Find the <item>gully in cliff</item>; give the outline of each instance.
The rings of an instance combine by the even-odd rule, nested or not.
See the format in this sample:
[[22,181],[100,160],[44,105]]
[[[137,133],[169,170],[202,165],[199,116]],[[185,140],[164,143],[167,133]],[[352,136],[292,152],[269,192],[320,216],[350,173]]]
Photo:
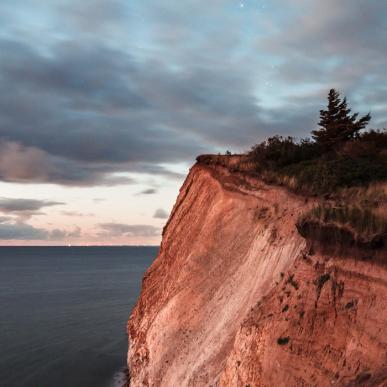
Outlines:
[[330,90],[327,109],[321,110],[319,128],[312,132],[312,138],[296,142],[293,138],[276,136],[253,147],[249,153],[238,155],[203,155],[198,157],[185,182],[164,231],[160,252],[144,278],[141,294],[128,322],[129,347],[128,362],[131,386],[379,386],[387,384],[387,300],[387,134],[385,130],[365,130],[371,115],[352,114],[346,103],[335,90]]

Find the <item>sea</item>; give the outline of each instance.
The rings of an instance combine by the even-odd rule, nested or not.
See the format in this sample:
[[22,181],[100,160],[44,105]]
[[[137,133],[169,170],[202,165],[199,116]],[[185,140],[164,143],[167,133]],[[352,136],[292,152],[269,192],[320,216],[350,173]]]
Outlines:
[[126,323],[140,291],[142,276],[157,255],[158,247],[0,247],[0,387],[109,387],[118,386],[126,363],[127,346]]

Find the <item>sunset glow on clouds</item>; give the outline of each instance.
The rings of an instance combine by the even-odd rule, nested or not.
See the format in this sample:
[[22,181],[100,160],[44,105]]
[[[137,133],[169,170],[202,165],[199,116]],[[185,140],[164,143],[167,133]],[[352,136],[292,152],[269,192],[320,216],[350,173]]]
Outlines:
[[374,0],[313,1],[307,0],[263,1],[189,0],[181,2],[169,0],[131,1],[118,0],[68,1],[4,0],[0,6],[0,181],[0,244],[158,244],[162,228],[175,200],[185,175],[199,153],[247,150],[253,144],[274,133],[303,137],[314,128],[328,88],[334,87],[345,93],[354,109],[364,113],[371,110],[374,127],[385,127],[387,104],[385,38],[387,30],[387,3]]

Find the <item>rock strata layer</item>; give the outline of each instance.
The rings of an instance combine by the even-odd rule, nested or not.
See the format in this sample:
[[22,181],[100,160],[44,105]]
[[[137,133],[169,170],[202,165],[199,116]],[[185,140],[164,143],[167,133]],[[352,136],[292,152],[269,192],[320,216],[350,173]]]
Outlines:
[[327,255],[309,248],[308,243],[299,233],[296,226],[299,215],[314,205],[313,200],[292,194],[285,189],[265,184],[258,179],[243,177],[224,168],[197,164],[191,170],[183,186],[164,231],[159,255],[144,276],[141,294],[128,322],[129,347],[128,362],[132,386],[251,386],[387,386],[387,269],[380,262],[362,261],[354,258]]

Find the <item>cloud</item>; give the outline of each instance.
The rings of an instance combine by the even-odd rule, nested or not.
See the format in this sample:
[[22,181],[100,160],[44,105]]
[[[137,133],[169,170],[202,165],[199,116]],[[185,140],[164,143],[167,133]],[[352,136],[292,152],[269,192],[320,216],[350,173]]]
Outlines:
[[132,178],[124,176],[113,176],[116,169],[107,164],[95,166],[93,165],[84,165],[81,167],[76,161],[48,154],[47,152],[35,147],[24,146],[16,142],[0,141],[0,179],[7,182],[30,183],[55,183],[65,185],[86,186],[95,184],[109,186],[124,184],[131,184],[135,182]]
[[[274,51],[281,49],[280,53],[290,55],[302,53],[306,56],[319,57],[336,55],[350,57],[356,60],[364,58],[363,54],[370,54],[369,58],[371,61],[384,56],[381,50],[385,45],[384,36],[387,26],[387,4],[383,2],[360,0],[344,0],[338,3],[334,0],[328,0],[324,2],[303,0],[296,3],[288,0],[286,7],[292,7],[297,11],[292,21],[297,23],[292,25],[288,24],[276,34],[269,38],[266,44],[267,49]],[[362,24],[364,28],[358,28]]]
[[29,218],[34,215],[40,215],[45,214],[39,210],[44,208],[49,207],[60,205],[64,205],[66,203],[53,201],[32,199],[3,198],[0,198],[0,212],[1,212],[18,216],[20,218],[25,219]]
[[[82,29],[77,39],[47,44],[43,52],[37,42],[26,39],[12,40],[3,37],[0,41],[0,48],[10,53],[0,64],[1,86],[11,92],[0,97],[0,135],[7,139],[5,148],[15,161],[11,165],[4,156],[1,179],[8,181],[52,182],[60,184],[85,185],[105,184],[108,177],[115,173],[136,172],[162,175],[172,178],[183,179],[182,175],[169,170],[162,165],[179,162],[193,162],[196,154],[212,151],[220,145],[244,146],[251,143],[262,120],[259,116],[260,110],[248,75],[220,62],[213,64],[209,58],[204,58],[201,64],[192,62],[180,63],[184,59],[176,56],[174,60],[179,68],[177,72],[173,62],[165,62],[163,52],[170,50],[168,39],[159,41],[161,52],[139,61],[138,53],[118,46],[101,36],[90,45]],[[155,25],[165,31],[165,20],[177,20],[186,13],[179,5],[177,14],[167,2]],[[186,27],[179,21],[182,37]],[[30,161],[36,164],[38,168],[28,168]],[[200,44],[207,44],[207,38],[203,35]],[[221,44],[222,49],[228,50],[229,45]]]
[[27,199],[4,198],[0,198],[0,211],[8,213],[13,212],[35,211],[45,207],[60,205],[66,204],[62,202],[49,201],[45,200]]
[[[387,28],[387,5],[383,2],[359,0],[327,1],[291,0],[267,2],[265,9],[249,3],[243,8],[224,0],[208,3],[203,0],[131,2],[121,0],[89,2],[62,0],[49,4],[26,0],[22,8],[10,2],[5,5],[1,21],[0,50],[8,54],[0,61],[0,87],[6,91],[0,95],[0,180],[12,182],[28,182],[83,186],[129,184],[137,182],[130,177],[131,173],[146,173],[180,180],[184,177],[164,165],[178,163],[193,164],[196,154],[226,150],[243,151],[272,133],[304,135],[315,127],[325,93],[331,87],[341,88],[365,112],[373,108],[369,94],[383,94],[387,61],[384,51]],[[375,110],[374,122],[384,123],[387,107],[383,106]],[[31,23],[24,23],[25,13],[31,13]]]
[[[178,137],[174,133],[176,129],[168,127],[180,125],[181,117],[177,123],[171,122],[170,110],[175,108],[164,101],[162,95],[173,91],[175,81],[171,72],[161,66],[137,65],[128,54],[101,46],[91,49],[75,44],[55,49],[49,59],[41,55],[25,44],[2,41],[0,47],[12,51],[5,62],[0,63],[1,86],[15,91],[0,97],[0,135],[8,140],[2,144],[2,157],[0,161],[0,177],[6,181],[54,182],[60,184],[85,185],[130,183],[130,179],[113,177],[116,172],[139,172],[175,175],[157,163],[185,160],[187,154],[195,154],[202,148],[201,144],[183,129]],[[165,79],[156,91],[153,78]]]
[[56,229],[52,230],[47,230],[42,228],[38,228],[20,221],[14,221],[10,219],[3,221],[0,220],[0,240],[25,240],[30,241],[34,240],[51,241],[62,241],[70,238],[79,238],[81,235],[81,231],[78,227],[71,231],[65,230]]
[[48,234],[46,230],[34,227],[30,225],[23,223],[0,223],[0,240],[47,240]]
[[6,223],[14,220],[14,218],[5,216],[0,216],[0,223]]
[[75,227],[72,231],[57,229],[51,230],[48,234],[47,239],[52,240],[63,240],[75,238],[80,238],[82,234],[80,229],[79,227]]
[[121,236],[136,237],[155,237],[160,235],[160,229],[151,225],[133,225],[117,223],[104,223],[99,225],[102,230],[99,236],[108,237],[117,237]]
[[106,199],[104,198],[95,198],[94,197],[93,202],[97,203],[106,201]]
[[169,215],[164,209],[160,208],[156,210],[153,217],[156,218],[160,219],[164,219],[168,218]]
[[[387,32],[387,3],[383,2],[359,0],[344,0],[339,2],[330,0],[324,2],[303,0],[299,1],[289,0],[282,4],[283,12],[289,14],[285,22],[281,24],[277,21],[274,32],[257,43],[258,49],[273,57],[278,64],[272,72],[273,78],[277,80],[274,86],[279,86],[289,95],[285,98],[290,100],[299,95],[312,96],[318,91],[320,101],[323,94],[331,87],[339,88],[357,102],[357,108],[362,108],[366,113],[372,106],[372,102],[367,98],[367,93],[371,90],[377,93],[384,88],[387,59],[384,53],[385,41],[384,37]],[[380,121],[381,117],[387,113],[386,109],[382,112],[375,113],[375,121]],[[315,99],[311,98],[316,107],[319,102]],[[302,105],[293,109],[303,109]]]
[[92,213],[83,213],[76,211],[63,211],[60,213],[66,216],[73,217],[93,217],[96,215]]
[[157,193],[157,189],[153,188],[149,188],[147,189],[146,189],[140,192],[139,194],[141,194],[148,195]]

